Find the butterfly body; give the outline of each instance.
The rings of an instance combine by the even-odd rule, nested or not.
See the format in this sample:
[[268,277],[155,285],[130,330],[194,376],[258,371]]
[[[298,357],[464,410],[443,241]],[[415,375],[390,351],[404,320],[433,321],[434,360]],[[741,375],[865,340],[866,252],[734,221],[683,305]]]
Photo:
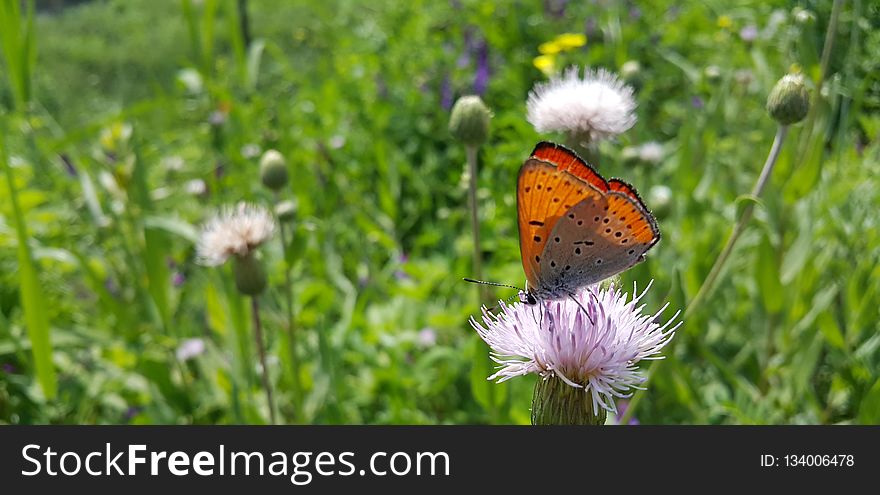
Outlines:
[[626,270],[644,259],[644,255],[659,240],[660,234],[655,219],[631,186],[617,179],[606,180],[574,153],[562,146],[542,141],[520,169],[517,187],[517,208],[522,260],[528,283],[527,301],[569,297],[582,287],[593,284]]

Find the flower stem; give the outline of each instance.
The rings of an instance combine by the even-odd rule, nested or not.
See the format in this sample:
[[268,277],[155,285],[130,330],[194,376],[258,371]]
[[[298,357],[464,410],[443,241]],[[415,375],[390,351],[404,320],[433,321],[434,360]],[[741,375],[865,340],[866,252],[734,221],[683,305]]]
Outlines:
[[296,352],[296,348],[295,336],[296,336],[293,288],[291,272],[292,268],[287,258],[288,244],[285,222],[278,219],[280,227],[280,238],[284,260],[284,266],[285,284],[284,289],[286,304],[287,327],[288,349],[292,378],[294,401],[294,407],[295,413],[294,420],[300,419],[301,407],[303,398],[299,362]]
[[[725,246],[714,263],[709,273],[695,296],[685,309],[683,319],[686,319],[696,311],[708,296],[716,283],[724,265],[732,252],[738,239],[745,229],[753,214],[755,202],[761,195],[771,175],[779,156],[788,131],[788,126],[779,125],[772,146],[758,179],[751,192],[751,201],[745,206],[739,219],[734,226],[731,234]],[[636,409],[644,393],[636,393],[631,399],[627,408],[620,420],[620,424],[628,424]],[[651,363],[646,372],[644,387],[656,371],[662,361],[656,360]]]
[[[480,242],[480,229],[477,196],[478,145],[465,145],[469,179],[469,189],[468,202],[471,215],[471,220],[473,244],[473,271],[475,279],[482,280],[482,252]],[[499,416],[495,387],[491,386],[487,389],[488,412],[493,422],[497,423]],[[489,304],[489,295],[486,285],[477,284],[479,304]],[[484,358],[489,362],[490,367],[495,364],[487,353]]]
[[599,167],[599,162],[598,143],[593,142],[588,134],[582,134],[575,132],[568,134],[565,142],[566,146],[573,150],[591,166],[597,170]]
[[269,379],[269,374],[266,357],[264,342],[259,314],[259,306],[257,296],[251,296],[252,308],[252,313],[255,336],[262,370],[261,375],[264,389],[266,394],[271,424],[276,424],[275,408],[271,383]]
[[[480,231],[479,216],[477,198],[477,176],[478,154],[478,146],[474,145],[466,145],[466,155],[468,167],[469,179],[469,188],[468,203],[471,215],[471,219],[473,246],[474,253],[473,258],[473,267],[474,277],[479,280],[482,280],[482,253],[480,239]],[[488,296],[485,285],[478,284],[478,289],[479,299],[481,303],[487,303]]]

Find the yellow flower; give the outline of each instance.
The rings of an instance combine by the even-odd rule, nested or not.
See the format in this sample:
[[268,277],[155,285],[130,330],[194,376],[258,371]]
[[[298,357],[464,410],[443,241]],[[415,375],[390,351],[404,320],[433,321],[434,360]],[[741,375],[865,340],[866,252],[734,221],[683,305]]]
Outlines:
[[132,132],[132,126],[127,123],[118,121],[113,123],[108,127],[103,129],[100,135],[99,140],[102,147],[108,151],[115,151],[127,142],[131,136]]
[[555,66],[556,64],[555,56],[551,55],[541,55],[534,58],[533,64],[536,68],[540,70],[546,75],[550,75],[554,73],[556,68]]
[[732,27],[733,26],[733,22],[731,18],[727,15],[723,15],[718,18],[717,22],[717,26],[722,29],[728,29]]
[[565,33],[560,35],[555,39],[556,45],[557,43],[562,50],[568,50],[586,45],[587,40],[585,34],[575,33]]
[[548,55],[554,55],[563,50],[560,44],[555,41],[549,41],[551,42],[546,42],[539,45],[538,49],[541,54]]

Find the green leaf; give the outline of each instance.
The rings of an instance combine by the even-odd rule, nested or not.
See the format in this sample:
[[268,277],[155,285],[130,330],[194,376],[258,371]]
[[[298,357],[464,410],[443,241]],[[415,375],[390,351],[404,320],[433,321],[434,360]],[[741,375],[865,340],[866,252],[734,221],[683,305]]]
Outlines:
[[248,50],[246,76],[246,88],[251,91],[255,90],[257,85],[259,76],[260,65],[263,53],[265,49],[265,41],[260,39],[253,41]]
[[786,195],[787,199],[795,200],[800,198],[812,191],[820,177],[824,161],[824,155],[823,148],[825,140],[824,136],[818,130],[811,138],[807,146],[804,162],[796,169],[786,185]]
[[806,225],[800,225],[798,236],[785,254],[782,263],[780,274],[782,283],[786,285],[793,281],[803,268],[812,251],[814,244],[813,234],[811,229]]
[[162,230],[147,226],[146,219],[153,208],[153,203],[149,190],[147,168],[147,164],[141,152],[140,139],[133,139],[134,146],[135,160],[130,193],[135,199],[141,216],[140,226],[143,231],[144,245],[141,257],[146,268],[148,290],[159,314],[162,326],[167,330],[170,322],[170,304],[169,300],[170,270],[166,261],[169,250],[169,243],[166,233]]
[[832,346],[845,351],[845,339],[834,317],[828,312],[823,312],[817,319],[818,327],[828,343]]
[[177,236],[188,241],[193,244],[197,244],[199,235],[198,231],[194,226],[187,222],[182,220],[165,216],[147,216],[143,219],[145,228],[160,230]]
[[471,389],[476,401],[488,411],[494,420],[501,420],[499,408],[505,402],[507,394],[507,385],[491,382],[488,377],[494,373],[495,364],[489,356],[489,350],[485,343],[475,334],[471,340],[470,356],[471,368],[470,375]]
[[675,52],[666,50],[658,50],[660,55],[669,62],[681,69],[692,84],[698,83],[701,77],[701,71],[685,57]]
[[487,356],[488,350],[484,342],[479,337],[475,336],[471,339],[471,345],[469,351],[471,365],[470,376],[471,392],[478,403],[488,410],[492,407],[490,387],[495,387],[496,385],[487,379],[492,373]]
[[49,301],[46,297],[40,284],[37,270],[29,244],[30,240],[23,214],[19,206],[18,194],[11,167],[9,166],[5,143],[0,139],[0,163],[6,174],[9,196],[11,200],[17,240],[17,256],[19,267],[20,296],[27,330],[32,347],[32,352],[37,379],[45,396],[50,399],[54,398],[57,392],[57,379],[52,360],[52,348],[49,323]]
[[776,313],[780,311],[784,303],[784,290],[779,277],[779,265],[776,259],[776,252],[767,235],[763,235],[756,256],[757,258],[755,264],[756,275],[762,299],[766,310],[771,313]]
[[862,401],[857,416],[859,423],[864,424],[876,424],[880,423],[880,378],[878,378],[868,392]]

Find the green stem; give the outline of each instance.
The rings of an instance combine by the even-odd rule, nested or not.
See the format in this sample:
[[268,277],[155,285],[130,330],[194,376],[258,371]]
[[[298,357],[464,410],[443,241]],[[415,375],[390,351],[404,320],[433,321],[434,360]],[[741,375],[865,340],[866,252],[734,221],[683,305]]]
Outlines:
[[815,123],[820,107],[819,103],[822,101],[821,90],[828,76],[828,72],[832,50],[834,44],[840,12],[844,3],[843,0],[834,0],[830,17],[825,36],[825,41],[820,60],[820,65],[819,78],[816,82],[816,90],[806,121],[803,126],[803,130],[801,133],[801,139],[799,155],[802,162],[809,149],[809,143],[815,138],[813,134]]
[[[687,319],[699,307],[712,291],[725,264],[733,250],[739,238],[746,228],[754,212],[755,201],[759,199],[771,175],[779,156],[788,131],[788,126],[779,125],[774,140],[759,177],[751,192],[751,201],[745,206],[739,219],[733,228],[732,232],[725,246],[715,261],[708,275],[702,284],[696,295],[690,302],[684,312],[683,319]],[[633,415],[644,393],[636,393],[632,398],[624,414],[620,420],[620,424],[627,424]],[[651,363],[646,372],[645,386],[663,361],[657,359]]]
[[[471,215],[471,219],[473,246],[473,271],[475,279],[482,280],[482,253],[480,241],[480,229],[477,196],[478,145],[466,145],[466,157],[468,166],[469,186],[468,202]],[[497,423],[499,419],[499,414],[494,385],[487,388],[487,399],[489,406],[489,413],[493,423]],[[488,304],[490,299],[486,284],[477,284],[479,304]],[[485,359],[489,362],[490,368],[495,364],[487,352]]]
[[239,26],[245,49],[249,47],[251,43],[251,35],[248,11],[247,6],[247,0],[237,0],[237,5],[239,21]]
[[288,250],[288,244],[285,223],[279,219],[281,244],[284,258],[285,291],[287,324],[288,350],[292,375],[293,391],[295,397],[294,402],[295,415],[294,419],[298,420],[301,412],[300,407],[302,400],[302,387],[300,375],[299,361],[296,354],[295,333],[295,319],[291,267],[286,254]]
[[[477,280],[482,280],[482,253],[480,239],[480,229],[477,196],[477,176],[478,154],[478,146],[474,145],[466,145],[466,154],[469,176],[469,188],[468,203],[471,215],[471,219],[473,246],[474,253],[473,258],[473,275]],[[479,297],[481,303],[487,303],[488,297],[485,285],[477,284]]]
[[263,336],[259,313],[258,296],[251,297],[252,305],[252,313],[254,330],[262,371],[261,375],[264,389],[266,394],[271,424],[276,424],[276,418],[272,387],[270,382]]
[[592,167],[598,170],[600,158],[598,147],[598,142],[593,141],[588,133],[571,132],[566,135],[565,145],[569,148],[574,151]]
[[836,28],[838,23],[839,15],[843,5],[843,0],[834,0],[831,15],[827,29],[825,39],[826,41],[823,48],[820,65],[820,85],[827,76],[828,67],[830,63],[830,59],[836,33]]

